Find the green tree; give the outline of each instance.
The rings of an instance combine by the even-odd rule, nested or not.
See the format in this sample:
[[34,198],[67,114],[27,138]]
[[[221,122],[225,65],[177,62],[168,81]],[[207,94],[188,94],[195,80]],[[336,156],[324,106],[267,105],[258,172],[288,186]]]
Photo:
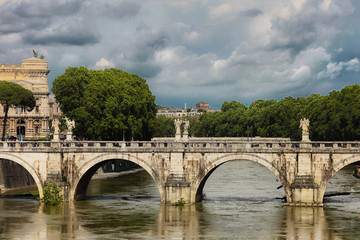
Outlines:
[[313,94],[308,97],[297,98],[287,97],[277,102],[276,100],[265,100],[259,99],[250,104],[248,109],[241,103],[236,101],[224,102],[221,108],[222,112],[212,113],[204,113],[198,118],[191,118],[190,131],[192,136],[205,137],[247,136],[278,137],[288,137],[299,140],[301,139],[301,130],[299,126],[300,119],[307,118],[311,121],[309,127],[310,139],[315,141],[328,140],[338,140],[342,141],[359,140],[360,132],[360,85],[345,86],[341,91],[332,91],[326,97],[319,94]]
[[61,204],[63,200],[63,197],[61,193],[61,189],[59,188],[55,182],[51,182],[47,184],[44,189],[44,195],[41,201],[43,201],[45,205],[50,206],[55,206]]
[[75,135],[81,137],[96,140],[121,140],[125,131],[126,139],[141,139],[145,140],[150,139],[152,135],[156,112],[155,98],[152,94],[145,80],[134,74],[130,74],[118,69],[90,70],[84,67],[69,67],[65,72],[54,80],[52,91],[56,96],[56,99],[66,117],[76,122],[74,130]]
[[6,133],[6,127],[8,116],[8,112],[10,108],[15,107],[20,107],[25,109],[29,111],[33,110],[36,105],[36,101],[34,96],[32,92],[30,90],[26,89],[15,83],[4,81],[0,81],[0,104],[2,104],[3,105],[5,114],[4,119],[2,137],[2,141],[6,140],[5,139]]
[[246,106],[243,104],[239,102],[235,101],[228,102],[226,101],[222,104],[221,109],[221,111],[224,112],[231,110],[242,109],[242,110],[246,110]]
[[58,128],[59,126],[59,131],[62,132],[66,131],[68,128],[66,121],[66,119],[62,116],[60,116],[58,120],[59,120],[59,124]]
[[156,118],[156,119],[153,123],[154,126],[152,127],[153,131],[153,137],[174,137],[175,135],[174,118],[168,118],[164,116],[160,116]]

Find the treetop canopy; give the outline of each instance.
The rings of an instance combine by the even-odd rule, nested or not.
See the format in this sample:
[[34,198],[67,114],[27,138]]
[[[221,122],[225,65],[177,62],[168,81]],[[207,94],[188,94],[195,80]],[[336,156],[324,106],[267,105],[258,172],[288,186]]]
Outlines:
[[29,90],[24,88],[18,84],[12,82],[4,81],[0,81],[0,102],[2,105],[6,105],[9,107],[27,106],[28,110],[32,110],[35,106],[36,105],[36,101],[34,97],[32,92]]
[[52,91],[56,96],[56,100],[60,105],[61,109],[65,115],[76,122],[74,132],[77,136],[97,140],[121,140],[125,131],[125,138],[149,139],[151,136],[151,124],[156,115],[155,95],[153,96],[145,80],[137,75],[128,73],[118,69],[90,70],[84,67],[68,67],[65,72],[54,80]]

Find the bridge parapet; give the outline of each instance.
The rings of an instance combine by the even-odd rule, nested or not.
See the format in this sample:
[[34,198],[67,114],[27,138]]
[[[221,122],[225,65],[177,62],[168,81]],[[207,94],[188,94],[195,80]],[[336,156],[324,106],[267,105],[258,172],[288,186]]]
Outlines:
[[235,151],[260,152],[311,152],[356,152],[360,151],[360,143],[356,141],[352,142],[310,142],[288,141],[255,141],[251,142],[247,141],[236,141],[232,142],[226,141],[218,141],[189,141],[185,142],[167,141],[129,141],[125,142],[119,141],[74,141],[70,142],[30,141],[8,141],[0,142],[0,149],[5,151],[24,150],[32,150],[36,149],[40,150],[61,149],[70,149],[75,150],[84,149],[88,150],[95,149],[101,149],[105,151],[134,151],[138,151],[142,149],[145,151],[165,152],[179,150],[196,152],[199,151],[210,151],[231,152]]

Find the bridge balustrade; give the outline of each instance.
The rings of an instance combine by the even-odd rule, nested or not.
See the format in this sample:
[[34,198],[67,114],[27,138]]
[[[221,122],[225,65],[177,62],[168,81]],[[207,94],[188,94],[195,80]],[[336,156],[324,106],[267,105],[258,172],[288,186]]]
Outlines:
[[203,150],[207,149],[213,151],[221,150],[222,151],[231,151],[248,149],[261,150],[283,150],[312,149],[316,150],[343,149],[360,150],[360,142],[308,142],[290,141],[286,142],[272,141],[263,142],[236,141],[232,142],[226,141],[211,141],[207,142],[199,141],[190,141],[186,142],[166,141],[129,141],[125,142],[119,141],[66,141],[68,142],[61,141],[57,142],[37,141],[18,141],[0,142],[0,148],[28,149],[31,148],[39,149],[56,148],[103,148],[110,149],[108,148],[116,149],[123,151],[126,149],[176,149]]

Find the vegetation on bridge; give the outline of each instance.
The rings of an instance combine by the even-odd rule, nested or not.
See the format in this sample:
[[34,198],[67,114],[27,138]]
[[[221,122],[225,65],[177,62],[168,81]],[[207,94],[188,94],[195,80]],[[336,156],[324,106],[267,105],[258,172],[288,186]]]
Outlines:
[[[356,84],[344,87],[341,91],[332,91],[326,96],[314,94],[308,97],[295,98],[291,97],[287,97],[279,101],[273,100],[256,100],[248,108],[243,104],[236,101],[227,102],[222,103],[221,112],[211,113],[206,113],[200,116],[199,119],[191,118],[189,131],[190,135],[200,137],[244,137],[251,136],[274,137],[289,137],[296,140],[301,140],[301,130],[299,127],[299,120],[307,117],[310,121],[310,140],[358,140],[360,135],[360,86]],[[159,123],[162,124],[161,131],[157,132],[159,136],[162,134],[170,134],[164,129],[174,128],[174,124],[173,120],[167,120],[159,119]]]
[[50,206],[56,206],[62,203],[63,201],[63,197],[61,194],[61,190],[54,181],[46,185],[44,189],[44,195],[42,199],[41,200],[45,205]]
[[145,80],[134,74],[130,74],[119,69],[89,70],[84,67],[69,67],[64,73],[55,79],[51,90],[56,95],[56,99],[66,117],[77,122],[73,131],[76,136],[93,140],[122,140],[124,132],[126,140],[134,139],[147,140],[151,138],[156,112],[155,98],[152,94]]

